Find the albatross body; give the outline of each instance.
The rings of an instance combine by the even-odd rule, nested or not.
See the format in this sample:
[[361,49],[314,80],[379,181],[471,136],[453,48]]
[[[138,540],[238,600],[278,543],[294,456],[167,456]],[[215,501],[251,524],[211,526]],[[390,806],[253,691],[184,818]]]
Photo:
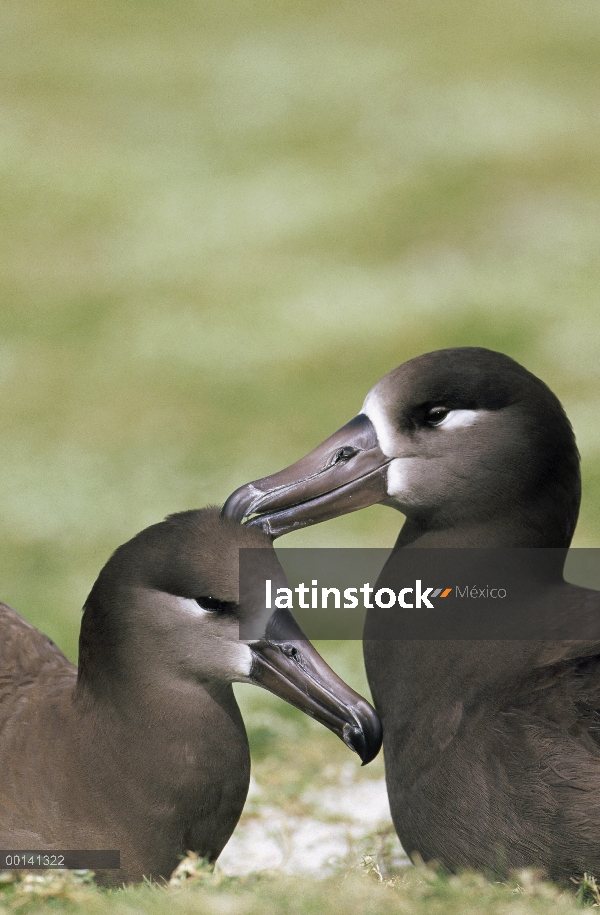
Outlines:
[[[387,784],[394,823],[405,850],[441,862],[451,869],[476,867],[499,873],[526,866],[540,867],[557,880],[600,869],[600,594],[566,584],[559,573],[525,613],[544,612],[546,637],[533,639],[364,641],[366,672],[383,725]],[[419,548],[553,549],[564,558],[577,521],[580,496],[579,459],[572,430],[559,402],[546,385],[507,356],[477,347],[432,352],[407,362],[388,374],[368,393],[360,414],[294,466],[235,491],[226,504],[224,514],[239,519],[254,516],[248,523],[275,536],[381,501],[407,516],[393,553],[376,586],[385,586],[395,558],[407,566],[408,550]],[[573,619],[572,638],[552,638],[554,620]]]
[[288,611],[275,611],[265,622],[265,638],[248,643],[239,640],[239,623],[265,612],[258,595],[238,597],[238,548],[262,549],[276,579],[283,574],[267,536],[220,518],[216,508],[178,514],[145,530],[115,552],[101,572],[86,602],[81,628],[79,668],[75,668],[49,640],[3,603],[0,607],[0,762],[0,848],[19,850],[120,850],[121,870],[100,872],[100,882],[115,885],[148,877],[167,878],[188,849],[215,861],[228,840],[241,814],[248,788],[250,764],[247,736],[231,685],[233,681],[257,683],[286,699],[336,732],[366,763],[376,755],[382,739],[379,720],[369,705],[335,675],[310,645]]

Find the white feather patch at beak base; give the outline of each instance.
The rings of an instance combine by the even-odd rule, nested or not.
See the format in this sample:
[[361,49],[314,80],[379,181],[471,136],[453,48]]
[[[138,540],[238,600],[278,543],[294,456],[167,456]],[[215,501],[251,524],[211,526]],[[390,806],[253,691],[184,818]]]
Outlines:
[[394,430],[390,421],[376,391],[371,391],[367,396],[360,412],[368,417],[375,429],[379,445],[384,454],[388,457],[393,457],[395,449],[394,437]]
[[402,500],[411,495],[411,488],[409,480],[409,472],[411,464],[414,463],[410,458],[397,458],[389,464],[387,475],[387,488],[388,496]]

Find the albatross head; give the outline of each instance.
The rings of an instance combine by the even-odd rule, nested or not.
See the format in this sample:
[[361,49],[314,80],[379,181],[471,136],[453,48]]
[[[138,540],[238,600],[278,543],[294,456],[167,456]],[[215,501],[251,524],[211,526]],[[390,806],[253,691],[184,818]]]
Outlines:
[[[116,551],[104,567],[86,602],[80,637],[79,686],[96,696],[119,694],[119,690],[191,692],[196,684],[243,682],[258,684],[294,705],[336,733],[366,764],[378,753],[381,743],[381,726],[376,713],[368,703],[337,676],[314,649],[288,610],[266,610],[264,577],[257,575],[255,587],[245,588],[240,599],[239,576],[239,548],[260,549],[260,570],[274,581],[287,584],[270,539],[263,532],[220,517],[218,508],[179,513],[146,529]],[[240,639],[240,626],[251,621],[260,624],[259,639]]]
[[481,348],[467,347],[431,352],[404,363],[380,380],[369,392],[358,415],[301,460],[278,473],[243,486],[227,499],[223,515],[260,527],[272,537],[380,502],[392,506],[407,516],[407,527],[416,532],[502,524],[509,533],[507,545],[565,546],[570,542],[577,518],[580,495],[579,459],[571,426],[557,398],[543,382],[506,355]]

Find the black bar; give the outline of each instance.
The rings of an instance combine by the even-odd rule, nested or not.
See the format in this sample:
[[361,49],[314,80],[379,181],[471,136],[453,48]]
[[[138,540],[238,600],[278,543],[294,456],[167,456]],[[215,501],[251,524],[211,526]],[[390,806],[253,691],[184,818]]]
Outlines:
[[105,870],[120,869],[120,850],[46,850],[0,850],[0,869],[31,869],[62,868],[78,870]]
[[600,548],[428,548],[388,550],[378,549],[286,548],[277,552],[287,580],[272,568],[272,556],[265,549],[239,549],[239,576],[240,604],[248,609],[240,621],[239,638],[245,640],[265,639],[275,609],[290,609],[307,639],[426,640],[598,640],[600,636]]

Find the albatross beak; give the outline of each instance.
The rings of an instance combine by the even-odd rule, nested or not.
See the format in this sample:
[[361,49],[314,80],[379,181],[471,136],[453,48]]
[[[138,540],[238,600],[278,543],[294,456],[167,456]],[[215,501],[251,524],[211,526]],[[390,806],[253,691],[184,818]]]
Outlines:
[[338,735],[350,749],[357,753],[365,766],[378,754],[382,741],[382,727],[378,715],[368,702],[341,680],[325,662],[307,639],[291,614],[285,610],[278,610],[273,613],[266,631],[267,638],[249,643],[254,657],[249,680],[270,691],[315,719]]
[[384,454],[379,445],[375,428],[366,414],[359,414],[302,459],[280,472],[242,486],[228,498],[222,510],[222,515],[239,521],[255,515],[248,523],[262,528],[264,532],[275,538],[289,532],[387,500],[387,467],[391,459]]

